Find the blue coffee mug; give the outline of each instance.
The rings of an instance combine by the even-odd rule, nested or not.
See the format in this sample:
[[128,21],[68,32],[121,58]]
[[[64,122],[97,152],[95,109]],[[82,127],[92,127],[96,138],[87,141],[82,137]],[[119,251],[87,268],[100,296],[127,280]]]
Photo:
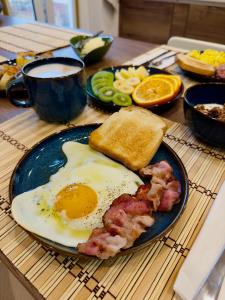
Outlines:
[[[30,62],[22,68],[22,76],[13,81],[9,84],[7,92],[12,103],[17,106],[21,106],[25,107],[32,106],[41,119],[50,122],[66,123],[81,113],[86,105],[86,99],[85,86],[86,80],[84,68],[85,66],[82,61],[67,57],[52,57],[50,58],[45,58]],[[65,65],[79,67],[79,71],[72,74],[55,77],[47,77],[47,78],[31,76],[29,74],[30,71],[39,66],[53,64],[57,63]],[[28,95],[28,99],[17,99],[11,96],[15,87],[19,85],[21,86],[25,85]]]

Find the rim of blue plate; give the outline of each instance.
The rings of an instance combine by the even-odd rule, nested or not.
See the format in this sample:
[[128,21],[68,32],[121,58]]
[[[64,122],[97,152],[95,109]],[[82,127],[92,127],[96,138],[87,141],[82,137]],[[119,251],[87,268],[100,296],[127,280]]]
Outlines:
[[[162,141],[161,145],[163,145],[173,156],[178,163],[185,182],[184,191],[184,195],[183,202],[176,216],[172,222],[159,234],[153,238],[144,242],[141,244],[135,246],[135,245],[127,249],[120,251],[115,257],[129,254],[134,253],[139,250],[141,250],[147,247],[155,241],[159,240],[163,236],[171,229],[182,215],[185,209],[188,200],[189,192],[189,185],[187,172],[181,160],[174,150],[166,143]],[[14,179],[19,168],[21,164],[30,154],[33,151],[41,144],[50,138],[61,134],[65,132],[70,132],[76,129],[81,128],[85,128],[93,126],[98,127],[102,124],[100,123],[89,123],[91,124],[79,125],[75,125],[71,128],[67,128],[53,133],[42,139],[38,142],[33,145],[20,159],[17,163],[14,169],[10,179],[9,188],[9,199],[11,204],[13,200],[13,187]],[[67,256],[82,257],[97,259],[100,259],[93,256],[86,255],[78,252],[76,247],[73,248],[65,246],[53,241],[49,240],[31,232],[23,228],[28,234],[48,248]]]

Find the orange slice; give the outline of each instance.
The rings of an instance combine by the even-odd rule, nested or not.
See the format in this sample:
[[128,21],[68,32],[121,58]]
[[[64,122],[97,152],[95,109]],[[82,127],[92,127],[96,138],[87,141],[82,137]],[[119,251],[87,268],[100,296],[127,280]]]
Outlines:
[[169,101],[170,100],[174,97],[175,93],[173,83],[170,82],[170,81],[163,78],[159,78],[151,76],[149,76],[136,87],[132,95],[134,102],[139,105],[143,107],[149,107],[153,105],[158,104]]
[[173,83],[174,89],[174,90],[178,92],[181,86],[182,82],[179,76],[175,75],[159,74],[154,74],[156,75],[151,75],[151,77],[159,78],[163,78],[168,80]]

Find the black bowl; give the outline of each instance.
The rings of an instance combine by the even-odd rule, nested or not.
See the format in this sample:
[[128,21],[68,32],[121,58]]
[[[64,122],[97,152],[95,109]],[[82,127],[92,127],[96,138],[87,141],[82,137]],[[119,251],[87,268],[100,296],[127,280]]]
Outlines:
[[[90,76],[89,76],[87,80],[86,89],[88,103],[97,108],[106,112],[115,112],[121,109],[122,106],[114,104],[113,102],[104,102],[99,99],[94,93],[92,89],[91,81],[94,74]],[[156,113],[159,113],[164,111],[168,109],[175,104],[176,101],[180,99],[180,98],[183,93],[184,88],[183,83],[182,83],[178,93],[176,94],[174,98],[171,99],[164,103],[156,104],[147,107],[151,110]],[[109,67],[102,70],[105,71],[111,72],[115,74],[117,70],[126,69],[130,67],[136,67],[138,66],[128,65],[123,65],[121,66]],[[147,69],[150,75],[158,74],[162,74],[175,75],[167,71],[159,69],[152,67],[148,67]]]
[[225,101],[225,83],[204,83],[195,85],[187,89],[184,95],[184,112],[186,120],[188,125],[191,129],[196,137],[201,139],[202,141],[214,146],[221,147],[225,148],[225,122],[212,118],[202,113],[193,107],[198,104],[206,104],[215,103],[224,105]]
[[110,48],[113,41],[113,37],[109,35],[101,35],[98,37],[101,37],[105,43],[105,45],[97,48],[93,50],[87,54],[86,55],[82,55],[81,50],[78,46],[80,41],[82,41],[90,38],[90,36],[83,35],[79,35],[72,38],[71,37],[70,44],[74,51],[81,59],[85,64],[86,65],[88,65],[100,61]]

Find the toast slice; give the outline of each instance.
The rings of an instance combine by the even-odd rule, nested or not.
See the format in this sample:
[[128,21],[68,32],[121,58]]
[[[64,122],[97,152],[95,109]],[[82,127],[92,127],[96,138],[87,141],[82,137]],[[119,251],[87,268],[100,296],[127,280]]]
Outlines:
[[165,122],[159,117],[146,109],[134,106],[131,106],[126,108],[122,108],[120,111],[113,114],[98,128],[91,133],[89,140],[89,145],[94,149],[122,163],[130,169],[136,171],[146,166],[154,155],[161,144],[166,127]]

